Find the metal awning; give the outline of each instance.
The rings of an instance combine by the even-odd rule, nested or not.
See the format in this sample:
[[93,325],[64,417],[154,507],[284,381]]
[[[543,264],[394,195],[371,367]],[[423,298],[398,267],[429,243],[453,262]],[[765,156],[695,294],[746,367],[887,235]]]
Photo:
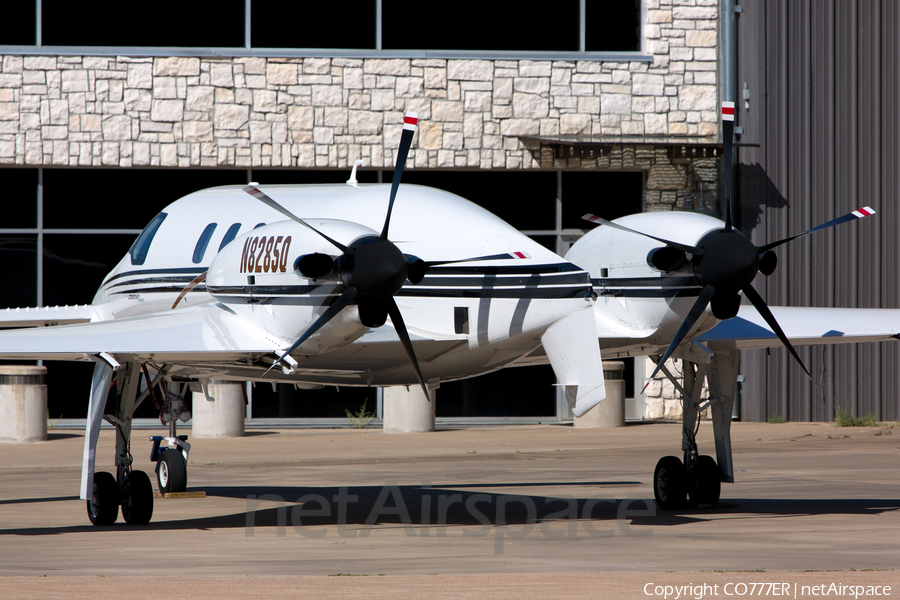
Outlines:
[[626,135],[622,136],[518,136],[523,142],[536,143],[553,148],[555,158],[563,159],[572,158],[596,158],[610,155],[614,148],[626,146],[639,147],[648,147],[665,149],[669,159],[714,158],[722,155],[722,142],[716,138],[692,136],[659,136]]

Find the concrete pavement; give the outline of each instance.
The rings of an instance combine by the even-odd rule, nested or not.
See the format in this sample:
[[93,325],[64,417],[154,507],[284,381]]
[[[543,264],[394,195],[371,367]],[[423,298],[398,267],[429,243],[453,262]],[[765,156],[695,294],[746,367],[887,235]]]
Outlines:
[[[459,429],[420,434],[386,435],[376,430],[290,430],[255,432],[238,439],[193,439],[187,489],[206,492],[206,499],[156,499],[153,520],[147,527],[91,527],[78,493],[83,433],[54,430],[46,443],[0,446],[0,585],[5,597],[45,597],[88,588],[92,597],[113,597],[119,581],[136,593],[159,594],[159,588],[138,577],[176,577],[167,589],[193,589],[194,597],[217,597],[214,588],[279,596],[278,590],[315,586],[319,594],[413,597],[437,589],[439,597],[506,597],[504,590],[519,597],[646,597],[642,585],[663,579],[698,583],[724,577],[744,581],[781,571],[797,583],[813,570],[831,581],[854,578],[900,590],[900,537],[900,428],[837,428],[829,424],[734,424],[736,484],[723,484],[722,501],[728,508],[658,511],[653,501],[652,471],[663,454],[680,455],[680,425],[654,422],[605,431],[546,425]],[[145,432],[138,431],[132,447],[136,468],[152,472]],[[113,434],[101,433],[98,469],[112,469]],[[699,438],[701,451],[713,454],[710,425],[704,422]]]

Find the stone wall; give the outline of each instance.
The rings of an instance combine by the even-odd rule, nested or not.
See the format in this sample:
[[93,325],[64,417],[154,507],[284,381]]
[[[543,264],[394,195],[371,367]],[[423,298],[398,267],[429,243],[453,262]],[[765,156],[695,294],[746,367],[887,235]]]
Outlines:
[[0,164],[47,166],[274,167],[343,168],[362,158],[365,166],[391,167],[404,111],[417,111],[421,118],[418,138],[410,157],[414,167],[446,168],[459,167],[522,169],[542,167],[518,136],[593,135],[678,135],[716,137],[717,11],[715,0],[646,0],[645,46],[651,62],[320,58],[75,56],[5,55],[0,63]]

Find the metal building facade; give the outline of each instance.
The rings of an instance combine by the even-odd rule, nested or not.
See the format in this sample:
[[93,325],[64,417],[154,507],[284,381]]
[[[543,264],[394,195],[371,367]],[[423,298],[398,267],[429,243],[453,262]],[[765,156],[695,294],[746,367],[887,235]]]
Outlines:
[[[868,204],[878,211],[877,216],[793,242],[778,252],[779,268],[770,278],[758,276],[756,286],[770,305],[900,308],[900,110],[900,5],[891,0],[748,0],[742,4],[737,26],[737,81],[738,125],[744,128],[738,155],[742,230],[758,244],[783,238]],[[878,420],[900,419],[900,347],[895,342],[803,348],[800,354],[819,385],[813,386],[783,349],[743,352],[742,418],[761,421],[775,414],[791,420],[831,421],[836,406],[858,415],[873,414]]]

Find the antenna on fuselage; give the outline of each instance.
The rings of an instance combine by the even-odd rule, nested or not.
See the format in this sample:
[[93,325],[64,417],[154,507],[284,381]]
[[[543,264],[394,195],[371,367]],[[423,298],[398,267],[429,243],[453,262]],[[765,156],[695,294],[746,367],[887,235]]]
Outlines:
[[363,160],[358,159],[354,161],[350,177],[346,182],[346,184],[354,187],[358,187],[358,181],[356,177],[357,168],[363,164]]

